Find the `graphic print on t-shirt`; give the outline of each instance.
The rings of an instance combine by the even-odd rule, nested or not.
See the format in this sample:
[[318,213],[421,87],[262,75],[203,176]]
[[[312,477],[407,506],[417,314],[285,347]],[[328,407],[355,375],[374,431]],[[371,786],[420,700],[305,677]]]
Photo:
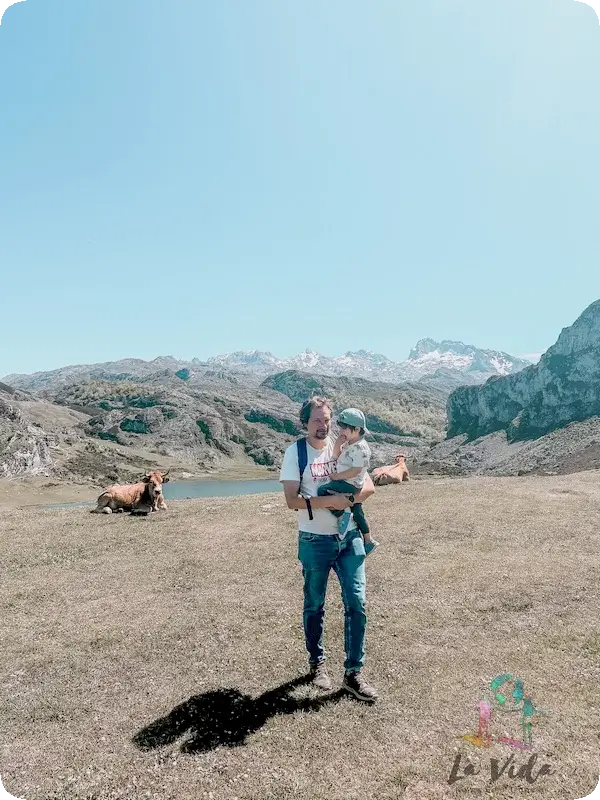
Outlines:
[[333,473],[336,462],[333,460],[325,462],[315,462],[310,464],[310,469],[313,480],[327,481]]

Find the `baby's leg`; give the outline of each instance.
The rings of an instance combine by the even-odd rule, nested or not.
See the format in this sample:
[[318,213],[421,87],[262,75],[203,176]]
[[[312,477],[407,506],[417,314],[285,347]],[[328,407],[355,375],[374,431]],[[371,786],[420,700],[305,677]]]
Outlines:
[[[318,488],[317,492],[318,496],[325,496],[333,494],[340,493],[338,489],[337,491],[334,487],[335,482],[330,482]],[[342,516],[344,512],[337,510],[333,509],[329,509],[334,516],[338,518]]]
[[362,535],[365,547],[366,556],[380,544],[371,537],[370,530],[362,508],[362,504],[358,503],[352,506],[352,511],[356,524]]
[[355,503],[352,507],[352,513],[355,521],[365,541],[370,541],[370,530],[366,519],[363,510],[361,503]]

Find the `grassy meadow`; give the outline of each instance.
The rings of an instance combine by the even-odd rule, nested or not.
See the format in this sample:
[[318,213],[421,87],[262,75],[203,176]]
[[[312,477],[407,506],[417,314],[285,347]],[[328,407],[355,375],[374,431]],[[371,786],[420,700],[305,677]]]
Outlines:
[[[368,622],[366,674],[378,688],[380,700],[370,707],[342,693],[343,617],[337,579],[331,575],[326,612],[326,644],[334,691],[324,694],[306,684],[306,656],[301,622],[302,594],[296,539],[296,515],[285,508],[281,494],[170,502],[169,511],[145,517],[90,515],[85,509],[4,508],[0,517],[1,705],[0,775],[8,792],[25,800],[193,799],[282,800],[524,798],[574,800],[590,793],[599,779],[600,689],[600,472],[587,472],[562,477],[429,479],[379,489],[365,507],[380,548],[367,559]],[[460,737],[477,731],[477,704],[489,680],[503,671],[520,677],[543,715],[535,718],[533,778],[545,764],[550,766],[531,784],[519,769],[533,755],[496,742],[484,750]],[[519,735],[518,715],[504,715],[499,723],[509,735]],[[494,772],[514,753],[513,762],[493,781]],[[459,756],[458,781],[448,781]]]

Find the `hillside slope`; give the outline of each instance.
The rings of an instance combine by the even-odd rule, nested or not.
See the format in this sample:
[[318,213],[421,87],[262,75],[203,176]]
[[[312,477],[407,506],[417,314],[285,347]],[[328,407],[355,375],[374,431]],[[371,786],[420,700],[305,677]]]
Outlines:
[[[166,369],[137,378],[113,376],[109,379],[88,379],[89,371],[72,374],[73,382],[55,381],[38,384],[44,387],[28,393],[7,387],[0,408],[0,470],[0,478],[42,474],[61,481],[91,481],[96,485],[136,478],[141,471],[153,467],[170,467],[176,476],[227,472],[242,475],[277,471],[285,448],[300,434],[299,400],[311,395],[309,376],[301,375],[302,391],[291,398],[281,383],[252,387],[236,379],[229,371],[209,370],[195,371]],[[408,388],[399,392],[391,385],[332,378],[333,383],[317,385],[324,390],[331,390],[340,408],[352,402],[367,407],[374,434],[371,438],[374,466],[389,461],[400,447],[422,450],[442,436],[444,395],[437,390]]]
[[410,466],[412,474],[441,474],[458,476],[471,474],[501,476],[514,476],[534,474],[552,475],[600,469],[600,417],[593,417],[583,421],[575,422],[532,440],[508,440],[505,431],[499,431],[470,441],[465,433],[440,443],[425,453],[417,454]]
[[330,398],[338,410],[350,406],[357,407],[364,411],[369,429],[375,436],[379,434],[395,437],[398,442],[405,441],[407,445],[420,445],[441,439],[444,433],[446,393],[436,387],[407,383],[400,385],[355,378],[308,374],[295,370],[291,370],[267,377],[261,385],[282,393],[297,402],[314,394],[319,394]]

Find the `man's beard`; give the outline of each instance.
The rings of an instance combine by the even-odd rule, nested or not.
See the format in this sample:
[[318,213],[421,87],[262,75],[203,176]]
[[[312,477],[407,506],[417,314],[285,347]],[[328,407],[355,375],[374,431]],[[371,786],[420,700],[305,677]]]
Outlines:
[[315,438],[319,439],[323,439],[327,438],[328,433],[328,429],[318,429],[315,434]]

